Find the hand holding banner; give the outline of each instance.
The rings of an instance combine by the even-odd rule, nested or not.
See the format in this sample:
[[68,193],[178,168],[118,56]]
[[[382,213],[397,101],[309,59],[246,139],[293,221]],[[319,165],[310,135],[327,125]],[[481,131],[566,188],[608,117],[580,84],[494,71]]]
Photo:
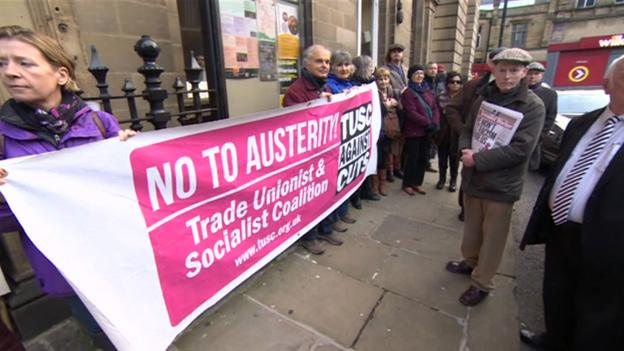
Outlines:
[[295,242],[346,199],[376,167],[376,144],[381,122],[378,95],[373,84],[348,95],[334,95],[331,102],[318,100],[310,104],[236,119],[146,133],[124,142],[110,140],[38,156],[0,162],[0,167],[8,169],[7,184],[0,188],[31,239],[64,275],[117,347],[121,350],[164,350],[190,322]]

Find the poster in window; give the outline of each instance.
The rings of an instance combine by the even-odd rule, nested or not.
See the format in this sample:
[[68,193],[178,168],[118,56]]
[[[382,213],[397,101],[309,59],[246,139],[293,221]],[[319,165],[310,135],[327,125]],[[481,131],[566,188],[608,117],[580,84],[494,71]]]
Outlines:
[[256,6],[255,1],[248,0],[242,1],[235,1],[221,0],[220,3],[221,14],[220,14],[223,42],[225,73],[226,78],[250,78],[258,76],[259,66],[259,52]]
[[280,94],[284,94],[290,85],[297,79],[299,74],[298,69],[298,63],[300,52],[298,6],[284,3],[278,3],[276,7],[276,14],[278,38],[277,40],[278,52],[277,56],[278,62],[278,77],[280,84]]
[[273,81],[277,80],[276,45],[276,15],[274,1],[272,0],[256,0],[257,14],[257,21],[259,45],[259,59],[260,63],[259,72],[260,81]]

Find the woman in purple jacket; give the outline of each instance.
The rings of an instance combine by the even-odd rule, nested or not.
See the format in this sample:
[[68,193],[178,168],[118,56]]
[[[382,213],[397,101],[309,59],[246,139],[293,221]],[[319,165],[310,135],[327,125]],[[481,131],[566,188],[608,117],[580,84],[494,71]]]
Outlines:
[[[72,59],[55,40],[43,34],[17,26],[0,27],[0,79],[12,97],[0,109],[0,158],[5,159],[29,155],[34,155],[81,145],[112,137],[118,137],[123,141],[136,133],[130,130],[121,130],[115,117],[107,113],[91,110],[75,93],[78,89],[75,80],[75,67]],[[43,291],[53,296],[63,298],[70,306],[74,314],[96,338],[103,337],[102,330],[80,301],[70,286],[56,268],[38,249],[26,235],[22,235],[23,246]],[[0,231],[23,230],[4,202],[0,207]],[[7,171],[0,167],[0,185],[10,180]]]
[[410,67],[408,71],[408,88],[402,93],[401,102],[403,106],[405,117],[403,132],[405,139],[405,145],[404,149],[406,153],[405,175],[403,179],[403,189],[408,195],[427,194],[422,187],[428,159],[428,153],[433,135],[438,129],[440,117],[437,103],[431,89],[425,81],[425,66],[416,64]]

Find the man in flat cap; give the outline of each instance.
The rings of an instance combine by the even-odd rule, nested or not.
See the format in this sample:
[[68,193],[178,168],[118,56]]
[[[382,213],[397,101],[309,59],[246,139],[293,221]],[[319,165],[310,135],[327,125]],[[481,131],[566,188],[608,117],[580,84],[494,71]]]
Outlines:
[[402,44],[395,43],[395,44],[390,45],[388,51],[386,55],[386,63],[385,67],[389,69],[391,74],[390,78],[393,89],[399,89],[401,93],[407,87],[406,68],[403,64],[403,56],[405,48]]
[[545,120],[540,139],[531,157],[529,165],[529,169],[536,170],[540,168],[541,160],[541,142],[548,132],[555,120],[557,113],[557,92],[542,83],[545,69],[541,63],[536,61],[529,64],[528,69],[527,77],[529,84],[529,88],[541,99],[545,106],[546,112]]
[[[486,62],[489,68],[490,72],[486,73],[483,77],[466,82],[460,92],[453,97],[445,107],[445,115],[450,127],[454,133],[460,134],[469,114],[471,107],[478,97],[477,92],[486,85],[494,81],[494,76],[491,72],[495,69],[492,59],[507,48],[501,47],[492,50],[487,54]],[[461,209],[458,216],[459,220],[464,221],[463,189],[460,187],[458,198],[458,203]]]
[[[527,73],[527,66],[533,59],[524,49],[512,48],[503,51],[492,59],[494,66],[493,73],[495,80],[487,84],[477,91],[476,101],[471,106],[467,122],[460,136],[459,147],[462,153],[461,160],[463,164],[462,177],[462,185],[464,193],[465,221],[461,250],[464,260],[448,262],[446,269],[453,273],[471,275],[472,284],[459,298],[460,303],[467,306],[474,306],[482,302],[494,288],[493,279],[501,262],[508,234],[514,202],[520,198],[524,177],[527,171],[529,159],[539,137],[545,119],[545,110],[542,101],[528,87],[528,81],[524,79]],[[481,105],[484,101],[522,113],[523,116],[509,144],[478,151],[472,149],[472,141],[473,131]]]

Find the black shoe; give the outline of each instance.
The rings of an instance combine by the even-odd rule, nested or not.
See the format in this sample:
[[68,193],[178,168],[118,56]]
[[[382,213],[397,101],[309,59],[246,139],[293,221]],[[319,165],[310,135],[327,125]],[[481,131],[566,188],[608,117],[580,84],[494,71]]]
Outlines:
[[436,185],[435,188],[439,190],[443,189],[444,187],[445,181],[443,180],[439,180]]
[[462,222],[464,222],[465,217],[464,214],[464,210],[463,207],[461,211],[458,215],[458,219]]
[[432,168],[433,167],[427,167],[426,170],[426,172],[435,173],[437,173],[437,170]]
[[448,189],[449,192],[454,192],[458,189],[456,187],[456,182],[454,181],[450,181]]
[[386,181],[390,183],[393,183],[395,180],[394,176],[392,171],[388,171],[387,174]]
[[393,173],[394,176],[400,179],[403,179],[404,175],[404,174],[405,173],[400,170],[394,170]]
[[539,350],[546,350],[545,345],[545,339],[546,333],[535,333],[527,328],[521,328],[519,332],[521,341],[525,344],[534,349]]
[[489,292],[480,289],[474,286],[471,286],[460,296],[459,301],[460,303],[466,306],[475,306],[479,304],[489,296]]
[[353,207],[359,210],[363,209],[362,208],[362,203],[360,198],[358,198],[351,201]]
[[380,201],[381,199],[381,198],[378,194],[374,193],[371,193],[365,196],[360,196],[364,199],[374,201]]

